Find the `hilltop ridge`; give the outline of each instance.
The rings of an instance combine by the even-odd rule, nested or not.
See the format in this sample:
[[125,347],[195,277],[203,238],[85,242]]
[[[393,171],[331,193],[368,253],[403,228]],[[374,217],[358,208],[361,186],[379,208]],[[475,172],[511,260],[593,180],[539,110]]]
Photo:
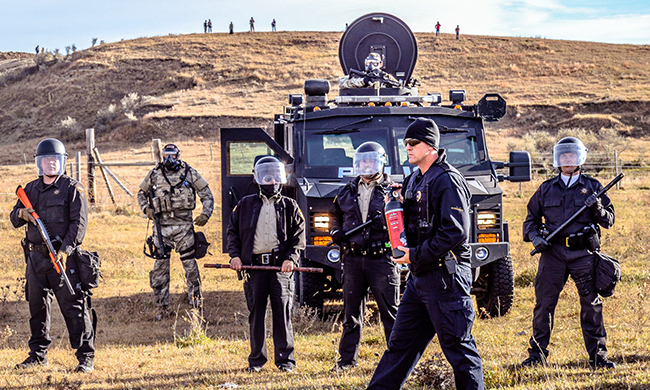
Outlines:
[[[274,33],[200,34],[176,35],[128,40],[102,45],[76,52],[62,60],[49,60],[25,53],[0,53],[0,132],[3,144],[15,144],[22,155],[22,149],[32,150],[39,138],[55,135],[71,143],[83,139],[82,128],[95,127],[99,142],[123,143],[142,142],[169,134],[212,138],[220,126],[260,126],[269,128],[274,114],[281,112],[288,93],[302,93],[304,80],[312,78],[328,79],[333,87],[329,97],[338,95],[337,80],[343,75],[338,59],[339,32],[278,32]],[[500,93],[509,103],[508,116],[492,128],[508,128],[523,132],[537,129],[556,130],[564,125],[594,130],[610,126],[631,136],[645,136],[650,130],[650,71],[650,47],[646,45],[623,45],[528,38],[493,37],[464,35],[459,41],[449,34],[416,33],[419,57],[413,76],[421,82],[420,93],[439,92],[446,98],[448,89],[467,89],[468,102],[475,102],[487,92]]]

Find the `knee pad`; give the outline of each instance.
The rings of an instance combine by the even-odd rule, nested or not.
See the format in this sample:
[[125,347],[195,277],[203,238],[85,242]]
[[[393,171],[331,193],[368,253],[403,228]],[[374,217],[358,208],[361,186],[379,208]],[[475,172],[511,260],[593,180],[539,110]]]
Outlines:
[[195,250],[193,246],[178,252],[179,253],[181,262],[182,261],[186,261],[187,260],[194,259],[195,255]]

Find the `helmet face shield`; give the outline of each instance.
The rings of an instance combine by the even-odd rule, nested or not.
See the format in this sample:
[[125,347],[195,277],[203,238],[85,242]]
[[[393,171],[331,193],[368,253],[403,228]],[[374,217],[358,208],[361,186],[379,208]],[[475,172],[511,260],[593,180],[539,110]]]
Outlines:
[[40,155],[35,157],[35,163],[38,172],[38,176],[57,176],[62,175],[65,171],[65,167],[67,159],[67,155],[55,154],[51,154],[49,155]]
[[587,155],[587,149],[583,144],[573,143],[559,143],[554,146],[553,153],[553,166],[557,168],[564,166],[580,166],[585,163]]
[[354,174],[357,175],[368,176],[372,176],[378,173],[383,173],[383,169],[385,164],[385,154],[377,151],[371,151],[367,152],[358,152],[354,154],[353,162]]
[[365,60],[365,70],[368,72],[379,70],[381,66],[381,59],[379,55],[375,53],[372,53],[368,55],[368,56]]
[[172,144],[168,144],[163,147],[162,153],[162,161],[165,168],[171,171],[176,171],[180,168],[181,164],[180,159],[180,151],[176,145]]
[[287,180],[285,166],[284,164],[278,161],[271,161],[269,162],[264,162],[256,164],[254,168],[254,178],[256,183],[261,185],[270,184],[286,184]]

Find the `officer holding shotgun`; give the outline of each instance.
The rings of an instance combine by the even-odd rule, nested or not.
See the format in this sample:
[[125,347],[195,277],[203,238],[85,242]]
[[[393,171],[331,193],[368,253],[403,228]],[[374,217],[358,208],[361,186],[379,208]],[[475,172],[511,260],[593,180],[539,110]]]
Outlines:
[[[95,333],[86,294],[81,291],[81,286],[75,262],[72,257],[68,258],[81,243],[86,233],[88,209],[83,188],[79,183],[65,174],[67,155],[64,145],[58,140],[50,138],[41,141],[36,148],[35,160],[39,178],[27,184],[24,189],[27,199],[18,201],[10,214],[10,220],[15,228],[26,225],[26,237],[22,240],[26,261],[26,298],[29,303],[31,336],[29,342],[30,351],[28,357],[21,363],[16,365],[17,369],[48,365],[47,352],[51,343],[50,332],[50,305],[55,295],[67,327],[71,346],[75,351],[79,363],[74,372],[88,372],[93,371]],[[39,216],[46,228],[56,253],[50,258],[50,251],[43,238],[37,224]],[[72,288],[72,293],[53,263],[54,255],[66,273]],[[31,203],[33,209],[24,204]]]
[[[602,311],[602,301],[596,291],[594,275],[594,256],[592,252],[600,247],[600,227],[609,228],[615,223],[614,207],[605,193],[598,198],[595,194],[604,188],[599,181],[582,173],[580,169],[587,157],[587,149],[580,140],[574,137],[567,137],[560,140],[553,149],[553,165],[559,169],[559,175],[543,182],[528,203],[528,214],[523,225],[523,236],[525,241],[532,242],[537,253],[541,253],[535,284],[536,303],[533,320],[533,334],[530,340],[529,357],[523,361],[522,366],[534,366],[544,363],[549,353],[548,347],[554,323],[554,313],[561,292],[570,275],[574,281],[580,297],[581,311],[580,320],[590,365],[595,368],[615,368],[615,363],[607,359],[606,336]],[[548,242],[547,231],[554,231],[584,206],[588,207]]]
[[291,372],[295,367],[293,332],[291,316],[294,288],[293,270],[299,263],[300,253],[305,247],[305,219],[296,201],[281,194],[282,185],[287,182],[285,167],[275,156],[264,156],[255,163],[253,172],[255,181],[259,187],[259,192],[242,198],[232,212],[227,230],[228,250],[231,260],[231,269],[242,271],[242,265],[256,265],[281,266],[281,272],[254,270],[245,271],[244,290],[249,311],[249,319],[251,352],[248,358],[248,372],[259,372],[268,360],[266,344],[266,331],[265,322],[267,303],[270,297],[273,320],[273,338],[275,349],[275,364],[282,372]]
[[[333,370],[346,370],[358,365],[359,349],[368,287],[376,299],[387,342],[389,340],[397,311],[400,282],[400,276],[397,264],[389,260],[386,245],[389,240],[383,219],[384,200],[393,183],[388,175],[384,174],[384,165],[388,162],[384,148],[378,143],[372,141],[361,144],[355,152],[353,160],[354,173],[358,175],[345,185],[334,200],[330,213],[332,217],[331,232],[333,241],[341,247],[344,255],[343,268],[343,289],[344,315],[343,332],[340,340],[339,349],[340,358]],[[372,221],[368,226],[353,233],[346,233],[368,221]]]

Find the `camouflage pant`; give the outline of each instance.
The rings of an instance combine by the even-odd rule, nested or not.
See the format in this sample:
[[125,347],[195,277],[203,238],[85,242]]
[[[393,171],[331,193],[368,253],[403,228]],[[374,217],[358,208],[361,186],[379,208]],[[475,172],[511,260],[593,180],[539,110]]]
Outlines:
[[[185,271],[186,281],[190,304],[200,301],[202,296],[200,287],[201,281],[198,266],[194,256],[194,232],[193,225],[189,223],[161,227],[161,231],[167,252],[167,258],[156,259],[153,270],[150,273],[150,284],[156,297],[156,306],[169,306],[170,264],[170,252],[173,247],[180,255],[182,265]],[[160,249],[155,226],[154,227],[154,245]]]

